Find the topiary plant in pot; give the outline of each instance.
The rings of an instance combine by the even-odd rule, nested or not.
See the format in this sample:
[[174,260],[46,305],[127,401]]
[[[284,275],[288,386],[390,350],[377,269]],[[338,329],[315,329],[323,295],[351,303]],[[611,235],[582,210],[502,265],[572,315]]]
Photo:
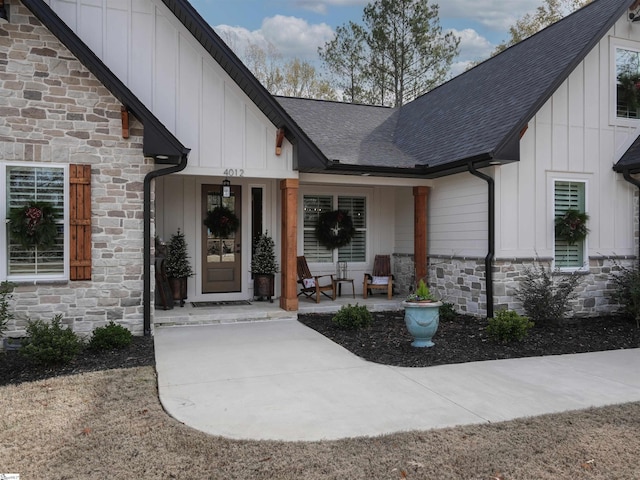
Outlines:
[[278,270],[275,254],[275,243],[271,236],[266,232],[257,236],[255,243],[255,247],[251,265],[251,271],[254,281],[254,297],[258,297],[261,299],[264,297],[268,298],[271,303],[273,303],[275,274]]
[[415,347],[430,347],[434,345],[432,338],[436,332],[439,324],[439,309],[443,302],[436,301],[430,292],[424,280],[420,279],[417,288],[413,293],[409,294],[407,298],[402,304],[405,309],[405,322],[408,330],[414,339],[411,345]]
[[184,235],[178,228],[178,232],[172,236],[167,246],[167,253],[165,261],[165,269],[173,295],[174,301],[178,301],[181,307],[184,306],[184,301],[187,297],[187,278],[194,275],[187,252],[187,246]]

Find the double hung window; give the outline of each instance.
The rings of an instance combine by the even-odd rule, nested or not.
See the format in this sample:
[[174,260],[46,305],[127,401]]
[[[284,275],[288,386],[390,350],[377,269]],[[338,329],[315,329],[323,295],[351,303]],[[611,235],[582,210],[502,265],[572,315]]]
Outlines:
[[[356,262],[366,262],[367,222],[366,208],[367,200],[365,196],[332,195],[303,195],[303,251],[308,262],[325,263],[332,263],[337,261]],[[320,244],[316,236],[315,229],[321,214],[336,209],[348,212],[351,217],[355,231],[350,243],[345,246],[332,250]]]
[[[576,210],[582,213],[586,213],[585,188],[585,182],[575,181],[554,181],[554,219],[560,217],[565,214],[567,210]],[[585,240],[581,240],[571,244],[569,241],[556,238],[554,248],[555,266],[561,268],[580,268],[584,266],[585,262]]]

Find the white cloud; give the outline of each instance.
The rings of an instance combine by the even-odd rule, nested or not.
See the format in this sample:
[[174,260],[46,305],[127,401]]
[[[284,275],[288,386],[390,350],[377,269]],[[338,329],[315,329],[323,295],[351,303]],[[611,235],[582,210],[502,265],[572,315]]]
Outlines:
[[285,59],[295,57],[313,62],[317,60],[317,48],[322,46],[333,37],[334,33],[331,27],[325,23],[315,24],[309,24],[306,20],[290,16],[276,15],[276,16],[264,18],[260,29],[251,31],[243,27],[234,27],[227,25],[219,25],[215,27],[216,32],[223,38],[236,53],[242,53],[248,44],[253,43],[265,48],[271,42]]
[[482,60],[488,58],[491,52],[494,50],[495,46],[488,40],[473,29],[468,28],[463,30],[459,30],[451,29],[450,31],[460,38],[460,52],[457,60],[461,62],[470,62],[478,60]]
[[446,17],[457,18],[475,21],[493,30],[500,31],[508,30],[509,27],[514,24],[517,19],[526,13],[534,11],[541,3],[541,0],[513,0],[506,2],[503,0],[447,0],[449,1],[439,3],[440,7],[439,14],[440,18]]

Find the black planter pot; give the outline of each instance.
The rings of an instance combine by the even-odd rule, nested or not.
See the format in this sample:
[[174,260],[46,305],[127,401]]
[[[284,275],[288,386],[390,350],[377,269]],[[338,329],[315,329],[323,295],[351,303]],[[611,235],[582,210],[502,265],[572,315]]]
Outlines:
[[273,303],[274,289],[274,274],[261,274],[253,273],[254,281],[254,297],[258,297],[261,301],[265,296],[269,301],[271,303]]
[[169,278],[169,282],[171,289],[173,297],[174,303],[178,302],[181,307],[183,307],[185,303],[184,301],[187,297],[187,276],[182,278]]

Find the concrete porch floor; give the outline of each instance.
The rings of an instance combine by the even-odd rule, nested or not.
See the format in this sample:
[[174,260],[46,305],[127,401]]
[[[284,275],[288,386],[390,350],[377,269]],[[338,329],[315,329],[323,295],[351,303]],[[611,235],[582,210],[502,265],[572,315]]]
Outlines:
[[184,307],[176,306],[171,310],[164,310],[156,306],[153,323],[155,328],[170,326],[209,325],[233,323],[291,319],[296,319],[298,313],[336,313],[343,305],[364,305],[371,311],[385,311],[402,310],[403,297],[397,296],[390,300],[384,295],[379,294],[369,295],[367,299],[357,295],[355,299],[350,294],[345,294],[332,300],[323,296],[319,303],[304,297],[299,297],[299,311],[288,312],[279,308],[279,300],[275,297],[273,303],[250,300],[251,305],[229,306],[194,307],[188,300]]

